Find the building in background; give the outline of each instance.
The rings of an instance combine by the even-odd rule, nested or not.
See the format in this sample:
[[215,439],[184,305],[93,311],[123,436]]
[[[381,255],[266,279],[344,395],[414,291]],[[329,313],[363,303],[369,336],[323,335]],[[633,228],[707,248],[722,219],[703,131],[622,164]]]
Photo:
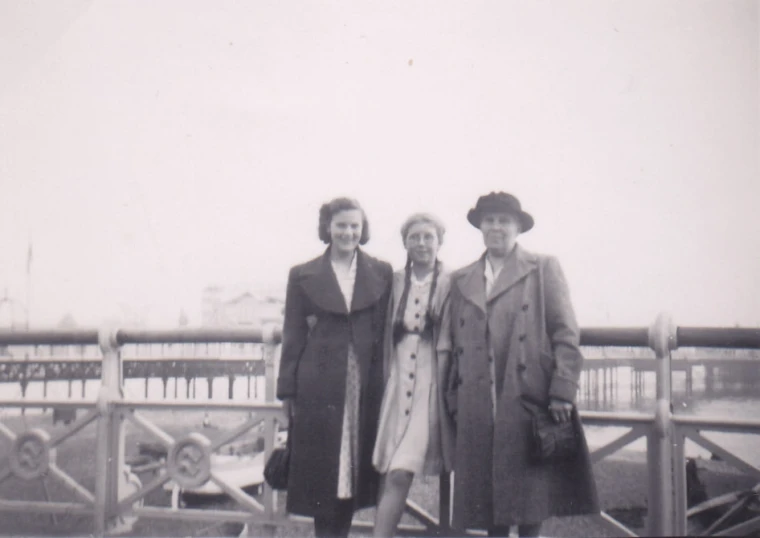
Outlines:
[[218,286],[209,286],[204,289],[202,294],[201,325],[205,327],[255,327],[270,323],[282,323],[284,314],[284,301],[274,295],[256,294],[246,290],[225,288]]

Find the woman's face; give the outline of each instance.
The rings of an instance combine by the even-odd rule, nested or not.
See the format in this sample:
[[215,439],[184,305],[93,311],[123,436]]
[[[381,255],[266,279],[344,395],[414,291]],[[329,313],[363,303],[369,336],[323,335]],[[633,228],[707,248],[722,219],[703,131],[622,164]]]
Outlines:
[[502,212],[484,213],[481,221],[480,226],[486,248],[492,255],[503,256],[510,252],[516,243],[517,238],[521,231],[521,225],[517,216],[511,213]]
[[358,246],[362,235],[363,219],[363,215],[361,211],[357,209],[350,209],[337,212],[331,218],[329,229],[332,247],[337,249],[342,252],[351,252]]
[[433,224],[425,222],[420,222],[412,225],[407,232],[405,243],[405,247],[412,261],[415,265],[432,266],[436,259],[438,250],[440,245],[436,229]]

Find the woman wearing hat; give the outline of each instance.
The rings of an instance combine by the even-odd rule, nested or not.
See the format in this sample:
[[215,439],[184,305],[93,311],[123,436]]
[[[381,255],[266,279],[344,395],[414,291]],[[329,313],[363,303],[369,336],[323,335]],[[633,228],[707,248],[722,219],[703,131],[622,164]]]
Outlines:
[[443,239],[444,227],[440,220],[430,214],[418,213],[410,216],[401,226],[401,236],[408,254],[405,268],[394,274],[391,299],[386,327],[385,366],[386,384],[373,460],[375,467],[382,475],[382,487],[376,515],[374,535],[378,537],[394,536],[415,474],[438,475],[444,470],[450,471],[453,446],[453,424],[445,406],[443,390],[449,366],[449,352],[448,333],[440,331],[449,290],[449,276],[436,256]]
[[291,269],[287,285],[282,349],[276,393],[292,420],[289,436],[291,449],[287,493],[287,512],[314,517],[316,537],[344,537],[348,535],[354,511],[375,505],[380,477],[371,464],[383,390],[382,356],[384,327],[392,274],[391,265],[366,254],[360,247],[370,239],[366,215],[357,201],[339,197],[322,205],[319,216],[319,238],[328,245],[323,255]]
[[[510,194],[498,192],[480,197],[467,216],[469,222],[481,231],[486,251],[480,259],[452,274],[450,298],[450,328],[455,376],[452,384],[457,404],[453,521],[454,527],[487,529],[490,536],[507,536],[511,525],[517,525],[519,536],[537,536],[542,522],[548,517],[598,513],[599,508],[589,455],[577,414],[573,410],[583,358],[579,349],[579,330],[565,279],[557,258],[527,252],[517,244],[518,235],[532,229],[535,220],[522,209],[519,200]],[[579,450],[573,459],[556,463],[532,463],[530,436],[533,416],[525,401],[536,402],[555,422],[574,421],[580,434]]]

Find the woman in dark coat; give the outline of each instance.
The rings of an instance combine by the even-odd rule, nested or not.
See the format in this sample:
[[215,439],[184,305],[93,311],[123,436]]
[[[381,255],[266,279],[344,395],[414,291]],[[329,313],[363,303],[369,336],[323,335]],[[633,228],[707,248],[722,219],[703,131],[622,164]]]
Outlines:
[[[579,331],[565,278],[556,258],[527,252],[516,243],[517,236],[533,227],[533,218],[522,210],[518,199],[506,193],[493,193],[481,197],[468,215],[468,221],[482,232],[487,252],[474,263],[455,272],[451,279],[450,306],[450,327],[456,375],[454,381],[457,408],[453,520],[455,528],[486,528],[491,536],[508,536],[510,525],[517,525],[520,536],[537,536],[542,522],[548,517],[599,513],[598,501],[588,450],[577,414],[572,411],[584,358],[579,349]],[[574,420],[582,436],[577,458],[562,463],[536,464],[530,462],[531,411],[525,400],[540,402],[540,408],[557,422]]]
[[339,198],[321,206],[319,223],[319,238],[329,245],[322,256],[292,268],[288,280],[277,396],[282,401],[292,421],[290,463],[287,500],[287,512],[314,517],[316,536],[347,536],[355,510],[376,504],[379,478],[371,463],[383,390],[383,345],[384,325],[392,276],[391,266],[364,253],[359,247],[370,239],[365,213],[354,199]]

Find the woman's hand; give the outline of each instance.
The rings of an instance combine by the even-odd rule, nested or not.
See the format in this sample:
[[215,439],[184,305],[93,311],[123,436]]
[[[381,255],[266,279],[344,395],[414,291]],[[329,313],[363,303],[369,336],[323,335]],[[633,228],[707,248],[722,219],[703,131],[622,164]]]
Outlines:
[[569,421],[572,415],[573,403],[555,398],[550,398],[549,410],[553,420],[557,423],[561,423]]

